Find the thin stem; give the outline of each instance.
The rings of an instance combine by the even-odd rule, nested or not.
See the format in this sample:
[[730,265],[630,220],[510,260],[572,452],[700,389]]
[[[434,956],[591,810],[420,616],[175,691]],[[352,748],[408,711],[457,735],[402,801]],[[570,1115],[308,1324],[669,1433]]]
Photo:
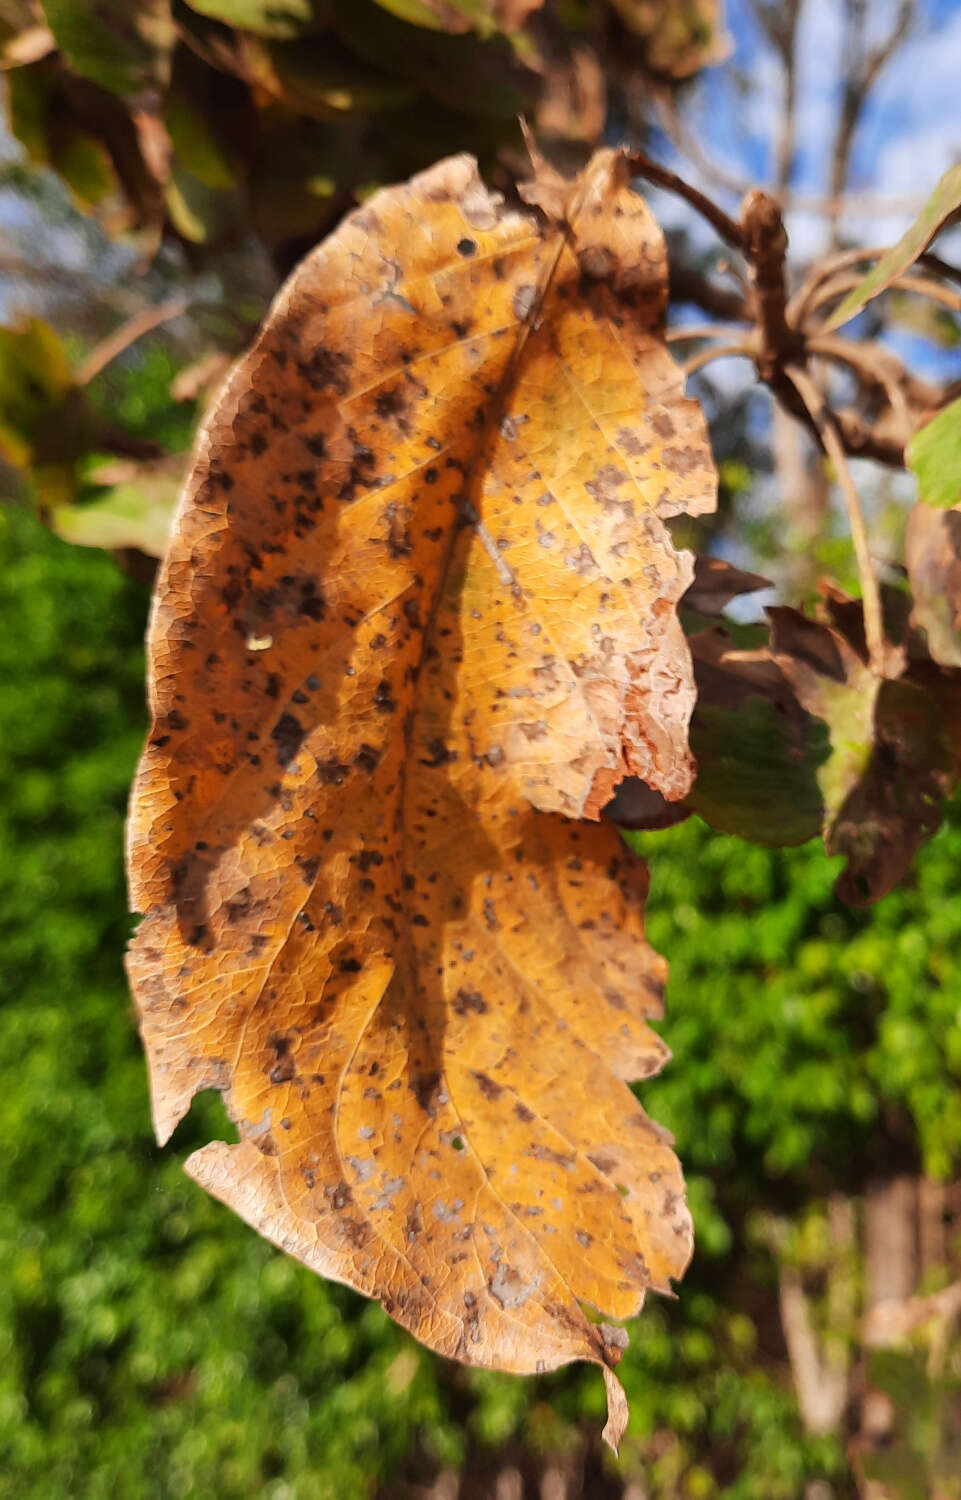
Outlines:
[[799,326],[808,310],[812,299],[822,286],[838,274],[864,262],[879,259],[885,252],[881,249],[851,249],[828,255],[818,260],[811,269],[795,295],[790,299],[787,309],[787,317],[792,326]]
[[743,294],[719,285],[692,268],[675,261],[669,266],[669,284],[671,305],[692,304],[712,316],[727,322],[734,321],[753,321],[748,298]]
[[[864,249],[851,249],[828,256],[816,262],[798,291],[788,304],[788,317],[793,326],[797,326],[803,321],[813,297],[828,282],[840,273],[863,263],[878,260],[888,252],[888,246]],[[925,252],[914,261],[914,266],[950,281],[961,282],[961,269],[952,265],[931,252]],[[856,279],[850,284],[857,285]]]
[[811,417],[826,453],[834,467],[845,501],[861,583],[865,634],[871,666],[878,676],[884,674],[885,644],[879,584],[872,563],[868,533],[857,489],[848,462],[836,418],[808,373],[797,365],[789,364],[785,369]]
[[929,277],[904,275],[891,282],[892,288],[906,291],[929,298],[957,313],[961,313],[961,293],[944,286]]
[[704,194],[673,172],[654,162],[643,153],[635,152],[628,156],[629,168],[633,175],[639,176],[677,195],[686,201],[707,220],[723,239],[734,248],[741,249],[743,242],[742,230],[736,221]]
[[186,312],[189,304],[184,298],[177,301],[145,309],[137,314],[94,347],[78,367],[75,374],[76,383],[80,386],[86,386],[111,362],[146,333]]
[[703,350],[694,355],[683,364],[682,369],[685,376],[690,376],[714,361],[721,358],[737,356],[751,359],[755,359],[755,352],[751,345],[744,339],[735,343],[726,344]]
[[715,323],[711,324],[695,325],[668,329],[666,336],[667,342],[679,342],[689,340],[720,337],[731,339],[738,339],[743,337],[743,329],[733,324]]
[[[930,278],[905,274],[893,279],[878,294],[892,290],[899,290],[927,297],[957,313],[961,313],[961,293],[944,286]],[[863,278],[859,275],[840,275],[826,283],[809,297],[805,315],[809,319],[828,303],[859,286]]]
[[806,339],[805,346],[808,353],[842,364],[853,371],[862,383],[883,387],[893,410],[907,426],[911,427],[911,416],[906,395],[900,380],[903,370],[899,361],[876,343],[856,344],[841,337],[829,335],[815,335]]

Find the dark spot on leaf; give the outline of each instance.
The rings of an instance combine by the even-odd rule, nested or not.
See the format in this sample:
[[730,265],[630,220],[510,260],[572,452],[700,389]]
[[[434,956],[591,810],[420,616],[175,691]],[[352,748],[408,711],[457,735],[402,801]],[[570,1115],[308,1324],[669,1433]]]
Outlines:
[[277,762],[285,769],[293,760],[301,747],[306,736],[306,732],[296,716],[285,712],[271,731],[271,737],[276,746]]

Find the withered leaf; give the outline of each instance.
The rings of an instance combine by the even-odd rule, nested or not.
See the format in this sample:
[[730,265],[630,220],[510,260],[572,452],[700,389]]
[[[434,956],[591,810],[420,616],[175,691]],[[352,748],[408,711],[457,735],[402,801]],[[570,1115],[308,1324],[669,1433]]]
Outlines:
[[268,1236],[320,1271],[381,1299],[393,1316],[435,1349],[470,1362],[526,1372],[585,1358],[605,1367],[615,1443],[627,1414],[613,1373],[623,1336],[583,1315],[581,1301],[617,1318],[637,1312],[647,1286],[666,1289],[689,1257],[690,1228],[677,1161],[626,1085],[660,1068],[667,1052],[647,1021],[659,1013],[664,966],[642,937],[646,874],[607,824],[576,824],[560,814],[594,816],[627,770],[674,797],[687,791],[691,666],[674,607],[692,575],[689,557],[674,552],[663,519],[714,505],[714,479],[703,423],[662,343],[666,273],[663,241],[618,152],[601,151],[568,193],[563,223],[510,211],[483,187],[471,158],[457,157],[369,201],[301,266],[208,417],[156,595],[149,645],[153,727],[134,791],[129,831],[131,900],[144,915],[129,961],[150,1063],[156,1130],[165,1141],[199,1088],[223,1089],[241,1144],[213,1143],[191,1157],[187,1170]]
[[722,627],[698,632],[691,640],[699,698],[691,727],[691,745],[698,764],[698,778],[685,804],[716,829],[759,843],[778,847],[801,844],[822,832],[825,816],[824,799],[817,773],[831,752],[828,727],[805,710],[767,645],[751,650],[737,650]]
[[934,510],[922,502],[914,506],[908,518],[905,540],[905,560],[914,600],[912,623],[925,632],[929,652],[934,661],[945,667],[961,667],[961,508]]
[[706,615],[719,615],[735,598],[772,587],[771,581],[764,576],[743,570],[721,558],[699,554],[695,559],[693,580],[684,595],[681,605],[687,610]]
[[944,799],[957,786],[961,748],[961,674],[941,670],[904,630],[910,602],[902,594],[885,598],[889,639],[903,642],[888,648],[888,676],[877,676],[868,664],[860,603],[829,587],[815,621],[787,607],[770,609],[770,641],[750,651],[732,649],[723,629],[706,630],[690,638],[699,695],[689,738],[699,766],[697,782],[684,804],[716,828],[768,846],[792,845],[823,833],[827,853],[845,856],[846,864],[836,884],[840,898],[855,906],[877,901],[903,879],[919,847],[940,826]]
[[722,0],[611,0],[612,7],[619,14],[627,28],[643,39],[645,65],[653,73],[673,82],[685,79],[704,68],[722,62],[730,51],[730,40],[724,30]]

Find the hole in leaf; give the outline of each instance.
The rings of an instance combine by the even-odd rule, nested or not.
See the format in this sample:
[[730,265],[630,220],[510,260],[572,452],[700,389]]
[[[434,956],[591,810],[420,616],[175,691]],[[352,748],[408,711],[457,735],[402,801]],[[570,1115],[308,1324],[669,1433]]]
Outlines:
[[195,1095],[187,1113],[177,1126],[168,1144],[170,1148],[186,1154],[205,1145],[214,1140],[235,1144],[239,1143],[239,1134],[236,1126],[227,1113],[222,1093],[218,1089],[208,1088]]

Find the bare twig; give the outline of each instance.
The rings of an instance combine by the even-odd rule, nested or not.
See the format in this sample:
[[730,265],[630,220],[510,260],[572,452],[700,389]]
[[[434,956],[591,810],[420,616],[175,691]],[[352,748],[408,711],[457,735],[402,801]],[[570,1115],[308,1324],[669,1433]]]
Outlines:
[[725,242],[739,250],[742,246],[742,233],[739,225],[726,213],[704,194],[689,184],[677,174],[653,161],[641,152],[630,153],[629,164],[631,172],[681,197],[712,225]]
[[[906,274],[893,279],[883,291],[899,290],[927,297],[957,313],[961,313],[961,294],[929,277]],[[863,278],[859,275],[849,275],[841,274],[826,282],[809,296],[804,319],[808,320],[830,302],[859,286]]]
[[873,48],[864,51],[863,36],[867,13],[867,0],[844,0],[847,28],[842,66],[843,86],[830,177],[830,196],[833,201],[833,210],[830,214],[833,244],[837,243],[840,218],[846,206],[845,195],[854,140],[866,101],[878,77],[910,29],[917,7],[917,0],[901,0],[892,26],[887,36]]
[[759,337],[758,366],[762,378],[769,381],[775,378],[785,359],[792,353],[800,354],[798,335],[789,327],[786,317],[786,265],[787,237],[779,204],[772,196],[760,190],[754,190],[745,197],[741,209],[741,222],[745,251],[750,267],[750,279],[755,301]]
[[95,346],[77,368],[75,375],[76,384],[86,386],[111,362],[145,334],[185,313],[189,305],[185,298],[176,301],[145,309],[123,324],[110,335]]
[[689,326],[669,329],[666,334],[667,342],[679,342],[691,340],[717,338],[737,339],[743,337],[744,329],[732,324],[715,323]]
[[845,500],[861,583],[865,633],[871,665],[879,676],[884,672],[885,646],[879,585],[873,566],[867,529],[857,489],[848,464],[843,440],[836,417],[827,405],[817,386],[806,371],[796,364],[788,364],[786,373],[796,388],[812,419],[826,453],[834,466]]
[[739,341],[720,345],[703,350],[692,356],[683,364],[682,368],[685,375],[690,376],[714,361],[722,358],[738,356],[755,360],[756,352],[752,344],[746,338]]
[[722,320],[746,322],[752,320],[748,298],[742,293],[719,285],[691,267],[672,260],[669,270],[671,302],[675,304],[689,303]]
[[805,340],[807,353],[840,363],[852,370],[863,384],[882,387],[893,410],[909,428],[912,420],[903,380],[904,371],[899,360],[874,341],[857,344],[838,336],[826,335],[814,335]]
[[796,111],[797,89],[796,44],[802,0],[775,0],[772,4],[762,5],[759,0],[750,0],[752,12],[780,59],[784,77],[784,94],[775,155],[775,188],[779,195],[787,194],[792,179],[796,150]]
[[891,284],[891,288],[916,294],[937,302],[956,313],[961,313],[961,294],[928,277],[911,275],[895,278]]
[[[812,299],[822,286],[843,271],[870,261],[876,261],[886,254],[889,247],[875,247],[864,249],[850,249],[819,259],[811,269],[797,292],[789,301],[787,311],[788,321],[797,327],[804,319]],[[961,268],[952,265],[931,252],[925,252],[917,258],[913,265],[945,279],[961,283]]]

